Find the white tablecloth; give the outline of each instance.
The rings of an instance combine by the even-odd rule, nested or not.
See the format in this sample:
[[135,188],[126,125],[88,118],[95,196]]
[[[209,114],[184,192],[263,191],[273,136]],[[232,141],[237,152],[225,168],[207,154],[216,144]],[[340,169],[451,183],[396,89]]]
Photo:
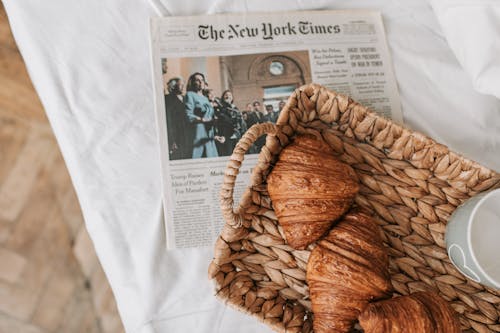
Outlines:
[[[149,47],[149,17],[158,14],[147,0],[50,0],[3,0],[14,35],[58,140],[81,204],[87,227],[116,297],[124,324],[128,332],[264,332],[269,331],[255,320],[219,304],[205,275],[212,253],[211,248],[167,252],[161,205],[159,158],[154,113]],[[224,1],[164,0],[165,14],[178,15],[235,11],[264,11],[268,10],[368,8],[382,11],[407,125],[490,167],[500,170],[500,26],[499,1],[465,0],[436,0],[434,4],[419,0],[393,1],[389,0],[245,1]]]

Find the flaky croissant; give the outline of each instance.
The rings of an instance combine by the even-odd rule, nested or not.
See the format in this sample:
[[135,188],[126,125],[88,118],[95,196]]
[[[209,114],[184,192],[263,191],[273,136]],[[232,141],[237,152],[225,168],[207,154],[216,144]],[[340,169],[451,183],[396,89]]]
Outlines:
[[313,325],[315,333],[332,332],[349,332],[352,328],[361,311],[367,306],[369,301],[390,297],[392,289],[388,268],[388,256],[380,238],[378,227],[371,217],[361,212],[350,212],[332,230],[325,238],[319,241],[317,246],[312,251],[307,266],[306,278],[309,286],[310,296],[314,316]]
[[428,292],[418,292],[407,296],[397,297],[392,299],[371,303],[359,317],[360,324],[366,333],[404,333],[408,332],[429,333],[461,333],[460,324],[454,312],[449,306],[446,301],[436,294]]
[[359,189],[359,186],[352,168],[334,157],[332,149],[323,141],[310,136],[299,136],[281,152],[278,161],[267,179],[269,194],[280,225],[282,226],[288,244],[296,249],[303,249],[308,245],[318,239],[329,230],[334,221],[344,214],[349,208]]

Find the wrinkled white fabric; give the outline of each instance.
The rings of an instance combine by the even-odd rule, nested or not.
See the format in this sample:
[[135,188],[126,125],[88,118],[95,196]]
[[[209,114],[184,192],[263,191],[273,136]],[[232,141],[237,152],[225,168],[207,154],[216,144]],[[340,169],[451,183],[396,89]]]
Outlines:
[[[162,214],[159,158],[154,113],[149,44],[149,18],[159,12],[145,0],[55,0],[42,2],[34,0],[3,0],[14,35],[57,138],[78,195],[88,230],[116,297],[121,316],[127,332],[269,332],[257,320],[226,307],[216,300],[207,277],[207,267],[212,255],[212,248],[166,251],[164,223]],[[487,19],[491,14],[476,5],[475,14],[469,17],[470,26],[478,27],[459,43],[451,25],[456,11],[435,6],[439,21],[430,5],[420,0],[392,1],[388,0],[244,1],[164,1],[162,11],[171,15],[214,13],[230,11],[269,11],[301,9],[338,9],[361,8],[378,9],[382,12],[407,126],[426,134],[468,157],[500,171],[500,103],[497,98],[475,91],[497,95],[500,80],[495,55],[498,44],[483,49],[485,61],[481,68],[468,65],[471,54],[482,40],[498,42],[499,31],[498,20]]]
[[500,86],[499,82],[500,74],[500,1],[496,0],[432,0],[432,5],[450,47],[453,51],[462,67],[468,73],[474,87],[478,92],[495,96],[500,99]]

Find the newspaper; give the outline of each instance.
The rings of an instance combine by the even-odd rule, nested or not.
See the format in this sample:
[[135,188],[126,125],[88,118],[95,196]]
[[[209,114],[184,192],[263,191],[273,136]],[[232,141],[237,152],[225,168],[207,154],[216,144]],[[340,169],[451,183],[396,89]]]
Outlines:
[[[399,97],[380,13],[376,11],[305,11],[301,12],[213,15],[189,17],[171,17],[151,19],[151,35],[157,123],[162,167],[162,178],[167,249],[212,246],[224,223],[219,206],[219,192],[228,158],[238,140],[251,125],[267,121],[275,122],[288,96],[299,86],[312,82],[318,83],[338,92],[346,94],[383,115],[401,123],[402,119]],[[261,139],[252,146],[240,170],[235,189],[235,204],[248,183],[259,152],[265,141]]]

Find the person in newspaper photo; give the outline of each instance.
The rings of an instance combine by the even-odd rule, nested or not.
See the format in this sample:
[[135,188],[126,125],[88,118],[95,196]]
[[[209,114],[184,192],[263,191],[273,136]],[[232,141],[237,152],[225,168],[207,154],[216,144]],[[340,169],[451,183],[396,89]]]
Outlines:
[[214,138],[217,150],[218,156],[227,156],[226,152],[229,141],[227,140],[232,132],[232,124],[230,119],[221,113],[222,106],[220,101],[215,95],[214,90],[209,88],[203,90],[203,94],[207,97],[212,106],[214,110],[214,127],[215,133]]
[[274,116],[275,112],[273,106],[274,105],[268,104],[265,106],[266,114],[266,115],[270,122],[275,122]]
[[278,105],[278,109],[274,111],[271,117],[272,122],[275,123],[276,123],[286,103],[284,100],[280,100]]
[[216,99],[218,103],[219,116],[216,122],[217,126],[226,138],[226,140],[218,151],[220,156],[230,156],[239,139],[240,139],[247,129],[245,121],[244,121],[241,113],[234,103],[233,96],[231,90],[225,90],[222,94],[220,100]]
[[[260,123],[270,122],[269,116],[266,110],[262,108],[261,103],[257,100],[252,103],[253,109],[252,111],[248,113],[247,124],[247,128],[249,128],[255,124]],[[261,149],[264,145],[266,140],[266,136],[260,136],[256,141],[249,151],[249,153],[259,153]]]
[[209,99],[214,109],[215,142],[217,150],[219,156],[227,156],[230,154],[231,150],[229,138],[232,135],[233,129],[231,118],[231,115],[225,112],[219,99],[215,97],[214,93],[212,89],[208,89],[206,92],[206,95]]
[[246,128],[249,128],[248,123],[249,125],[249,115],[252,113],[253,109],[252,103],[247,103],[244,110],[241,111],[243,121],[244,121]]
[[214,109],[208,98],[202,93],[207,86],[205,77],[202,73],[196,72],[189,77],[186,89],[187,91],[184,98],[185,110],[188,119],[191,125],[192,133],[192,153],[191,158],[214,157],[219,157],[215,143]]
[[179,77],[175,77],[167,81],[167,95],[165,95],[165,103],[167,124],[175,124],[175,126],[171,126],[168,131],[169,156],[170,160],[174,160],[191,158],[192,144],[190,129],[190,124],[186,114],[183,99],[184,97],[182,93],[184,86],[184,81]]

